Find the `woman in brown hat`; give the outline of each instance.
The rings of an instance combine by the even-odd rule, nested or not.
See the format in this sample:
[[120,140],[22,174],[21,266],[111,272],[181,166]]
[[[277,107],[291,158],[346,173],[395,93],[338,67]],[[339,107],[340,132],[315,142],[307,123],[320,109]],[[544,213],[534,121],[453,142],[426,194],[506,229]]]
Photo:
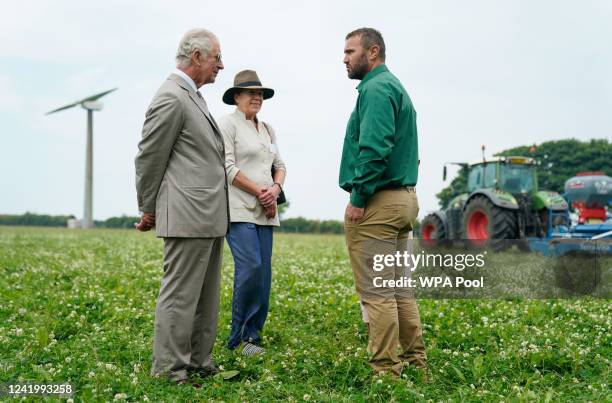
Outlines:
[[[235,76],[234,85],[223,94],[223,102],[237,107],[234,112],[221,118],[219,123],[225,142],[227,178],[230,184],[229,197],[231,224],[226,237],[234,259],[234,280],[231,331],[227,348],[234,349],[244,342],[242,352],[246,356],[265,352],[261,345],[261,335],[268,312],[271,283],[271,263],[273,227],[280,225],[277,210],[277,198],[282,190],[286,169],[278,151],[275,133],[270,125],[259,120],[257,116],[264,100],[274,96],[274,90],[263,87],[255,71],[246,69]],[[274,178],[271,174],[274,167]]]

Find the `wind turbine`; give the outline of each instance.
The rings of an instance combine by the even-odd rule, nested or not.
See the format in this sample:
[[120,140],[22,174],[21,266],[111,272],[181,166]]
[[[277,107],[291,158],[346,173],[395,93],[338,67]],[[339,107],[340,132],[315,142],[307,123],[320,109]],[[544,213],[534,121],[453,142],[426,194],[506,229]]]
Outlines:
[[90,96],[70,104],[61,107],[48,112],[44,115],[49,115],[79,105],[87,111],[87,133],[86,156],[85,185],[84,210],[82,228],[93,228],[93,111],[101,111],[103,107],[103,103],[97,100],[118,89],[114,88],[109,90]]

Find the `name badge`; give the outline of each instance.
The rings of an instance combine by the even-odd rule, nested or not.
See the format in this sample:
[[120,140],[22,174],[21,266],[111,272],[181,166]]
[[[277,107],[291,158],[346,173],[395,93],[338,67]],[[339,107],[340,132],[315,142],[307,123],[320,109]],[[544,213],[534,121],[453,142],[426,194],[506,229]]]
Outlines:
[[278,152],[278,148],[277,148],[276,144],[270,144],[269,151],[271,153],[276,154]]

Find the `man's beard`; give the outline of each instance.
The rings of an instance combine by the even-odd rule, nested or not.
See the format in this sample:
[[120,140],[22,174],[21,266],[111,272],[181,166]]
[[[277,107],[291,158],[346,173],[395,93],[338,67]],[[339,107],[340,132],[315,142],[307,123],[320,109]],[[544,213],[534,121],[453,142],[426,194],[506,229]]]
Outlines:
[[365,55],[362,56],[356,63],[348,74],[349,79],[354,79],[361,80],[364,78],[368,71],[368,63],[367,59]]

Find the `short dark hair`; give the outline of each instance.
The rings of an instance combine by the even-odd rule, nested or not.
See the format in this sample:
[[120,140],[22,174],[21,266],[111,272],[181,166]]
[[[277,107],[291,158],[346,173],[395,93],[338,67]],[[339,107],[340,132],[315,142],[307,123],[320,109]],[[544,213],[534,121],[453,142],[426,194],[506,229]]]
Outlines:
[[371,28],[364,27],[355,30],[348,33],[345,39],[347,40],[352,37],[356,36],[360,36],[361,40],[361,44],[366,50],[375,45],[379,46],[379,57],[384,63],[386,56],[386,48],[382,34],[378,30]]

